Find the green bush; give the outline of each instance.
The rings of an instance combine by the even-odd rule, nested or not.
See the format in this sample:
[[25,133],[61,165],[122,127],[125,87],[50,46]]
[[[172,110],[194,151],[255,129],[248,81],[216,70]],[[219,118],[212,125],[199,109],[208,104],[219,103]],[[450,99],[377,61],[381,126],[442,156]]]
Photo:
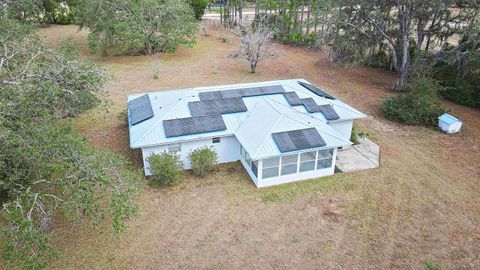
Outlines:
[[367,63],[365,63],[369,66],[381,68],[390,69],[391,59],[390,55],[387,54],[385,50],[381,49],[374,53],[368,58],[367,59]]
[[153,175],[152,178],[152,185],[156,187],[163,185],[168,185],[172,186],[178,183],[180,173],[183,169],[183,165],[178,155],[168,152],[164,152],[160,154],[153,154],[148,157],[148,161],[150,165],[150,169]]
[[195,17],[197,20],[201,19],[201,18],[204,14],[208,4],[208,0],[187,0],[188,3],[192,8],[194,12]]
[[360,130],[358,126],[354,124],[352,128],[350,140],[354,145],[356,145],[360,143],[359,138],[365,138],[363,137],[370,138],[372,137],[372,134],[367,131],[364,131]]
[[321,37],[321,33],[317,32],[312,32],[303,37],[303,44],[308,47],[311,48],[320,48],[321,46],[319,40],[320,42]]
[[298,32],[290,32],[292,33],[288,33],[285,37],[285,41],[288,42],[296,44],[301,44],[303,42],[303,38],[302,33]]
[[[444,98],[451,100],[459,104],[474,107],[480,107],[480,42],[468,42],[468,40],[475,40],[475,31],[470,32],[472,36],[464,35],[459,41],[460,51],[456,53],[455,62],[448,58],[436,64],[433,68],[433,77],[446,89],[440,93]],[[447,50],[452,50],[453,46],[447,44],[444,49]]]
[[[434,78],[438,80],[445,90],[440,93],[442,97],[453,101],[459,104],[474,107],[480,107],[480,77],[478,73],[470,72],[465,76],[461,76],[456,66],[446,63],[442,63],[434,67]],[[471,64],[473,69],[477,68]]]
[[437,92],[440,86],[428,77],[418,76],[413,79],[407,93],[402,93],[384,100],[381,106],[381,112],[387,119],[411,125],[420,124],[428,126],[433,126],[437,124],[437,117],[444,113],[446,111],[441,102]]
[[203,147],[192,151],[189,155],[191,166],[194,174],[201,177],[205,176],[209,172],[214,170],[217,163],[217,153],[211,148],[207,147]]
[[437,265],[429,261],[425,262],[425,270],[442,270],[442,267],[439,265]]

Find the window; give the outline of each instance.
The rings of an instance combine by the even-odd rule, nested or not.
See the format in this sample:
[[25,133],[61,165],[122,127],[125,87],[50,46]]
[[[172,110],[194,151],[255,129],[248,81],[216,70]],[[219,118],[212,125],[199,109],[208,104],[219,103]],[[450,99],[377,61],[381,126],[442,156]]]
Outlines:
[[317,163],[317,170],[321,169],[330,168],[332,164],[332,159],[330,158],[326,159],[318,160]]
[[246,151],[245,154],[245,160],[249,167],[251,167],[251,159],[248,153]]
[[172,145],[168,145],[168,152],[174,153],[181,152],[181,145],[179,144],[170,144]]
[[265,178],[275,177],[279,175],[279,164],[280,158],[278,157],[275,157],[273,158],[264,159],[263,162],[263,166],[262,177]]
[[257,178],[258,176],[258,161],[253,161],[251,167],[253,173]]
[[333,149],[327,149],[323,150],[319,150],[318,153],[318,159],[330,157],[332,157],[333,153]]
[[212,138],[212,142],[213,144],[220,143],[221,138],[219,137],[214,137],[216,138]]
[[321,169],[330,168],[332,165],[333,149],[327,149],[325,150],[319,150],[318,153],[317,166],[317,170]]
[[282,158],[281,175],[284,175],[293,174],[297,172],[298,162],[298,154],[294,154],[294,155],[283,156]]
[[300,156],[300,166],[299,171],[301,172],[310,171],[315,169],[315,166],[316,152],[308,152],[304,153],[301,153]]

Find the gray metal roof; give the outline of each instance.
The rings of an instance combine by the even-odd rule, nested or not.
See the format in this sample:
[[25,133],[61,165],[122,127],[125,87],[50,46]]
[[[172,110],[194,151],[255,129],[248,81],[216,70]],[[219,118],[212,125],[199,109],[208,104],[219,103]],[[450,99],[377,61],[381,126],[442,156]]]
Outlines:
[[[336,145],[340,146],[351,143],[340,138],[336,139],[339,135],[327,124],[332,121],[327,119],[320,109],[315,112],[308,112],[304,106],[294,106],[290,105],[286,95],[294,95],[289,93],[294,93],[298,98],[312,100],[318,109],[324,105],[329,105],[338,116],[337,121],[341,121],[365,117],[365,115],[338,99],[331,99],[319,96],[299,84],[298,81],[309,82],[296,79],[255,83],[194,88],[170,91],[153,92],[148,94],[154,116],[136,124],[129,123],[130,147],[136,148],[221,136],[233,136],[242,137],[242,144],[256,144],[245,141],[247,137],[249,141],[259,141],[260,134],[269,128],[270,124],[261,111],[269,112],[272,107],[289,116],[281,118],[285,120],[276,123],[276,127],[268,130],[269,137],[272,138],[271,133],[292,130],[315,127],[328,146]],[[198,116],[211,111],[224,113],[218,116],[222,119],[226,129],[171,137],[165,132],[164,121]],[[221,99],[236,98],[238,106],[242,108],[230,108],[233,106],[211,105],[193,105],[201,102]],[[258,152],[258,156],[267,156],[271,154],[281,153],[271,138],[274,147],[269,146]],[[132,94],[127,97],[127,102],[131,101],[146,94]],[[244,128],[246,121],[250,127],[249,131]],[[304,124],[298,124],[298,119],[303,119]],[[239,105],[238,100],[242,100],[243,105]],[[278,120],[278,111],[274,118]],[[307,123],[315,123],[314,127]],[[246,136],[246,132],[253,136]],[[197,106],[203,108],[198,110]],[[249,152],[253,159],[253,154]]]

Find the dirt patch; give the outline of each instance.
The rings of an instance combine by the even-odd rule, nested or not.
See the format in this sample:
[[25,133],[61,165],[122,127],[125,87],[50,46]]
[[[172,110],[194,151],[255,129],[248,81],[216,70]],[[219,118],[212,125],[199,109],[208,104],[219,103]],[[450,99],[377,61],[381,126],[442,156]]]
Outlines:
[[[235,38],[219,29],[210,28],[208,37],[200,36],[194,48],[180,48],[176,54],[163,56],[160,79],[155,80],[150,69],[151,57],[92,57],[85,46],[83,53],[112,72],[117,79],[108,86],[112,103],[108,111],[94,110],[75,120],[75,125],[94,145],[130,156],[139,163],[139,153],[129,150],[127,128],[118,115],[125,107],[125,98],[128,93],[293,78],[304,78],[326,89],[343,100],[369,115],[368,119],[359,121],[360,128],[373,134],[381,149],[381,167],[375,170],[340,175],[265,189],[256,189],[238,163],[223,165],[217,173],[205,179],[195,178],[186,173],[183,184],[174,188],[157,190],[147,189],[139,216],[130,222],[127,232],[113,239],[106,229],[94,233],[87,224],[74,228],[65,223],[56,230],[55,241],[65,257],[52,263],[56,269],[123,269],[191,268],[334,269],[421,269],[425,261],[431,261],[448,269],[480,269],[480,145],[480,110],[444,102],[464,123],[462,133],[448,136],[430,128],[401,125],[387,121],[378,114],[380,99],[393,94],[390,89],[396,75],[378,69],[337,66],[327,61],[325,54],[282,45],[284,53],[280,58],[259,63],[257,75],[248,74],[248,64],[228,57],[236,42]],[[52,42],[70,34],[82,44],[86,45],[86,32],[77,32],[74,26],[52,26],[38,31]],[[342,213],[335,219],[325,216],[325,212]],[[335,205],[325,206],[332,198]]]

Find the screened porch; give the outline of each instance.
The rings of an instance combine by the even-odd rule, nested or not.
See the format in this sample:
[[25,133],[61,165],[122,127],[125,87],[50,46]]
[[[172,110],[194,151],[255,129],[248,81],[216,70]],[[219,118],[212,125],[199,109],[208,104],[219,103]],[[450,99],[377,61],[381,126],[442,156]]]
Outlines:
[[258,160],[252,160],[248,152],[241,146],[240,152],[243,162],[242,162],[251,175],[254,174],[257,186],[261,186],[280,183],[312,178],[333,174],[335,164],[336,149],[334,148],[317,150],[312,151],[312,150],[266,158]]

